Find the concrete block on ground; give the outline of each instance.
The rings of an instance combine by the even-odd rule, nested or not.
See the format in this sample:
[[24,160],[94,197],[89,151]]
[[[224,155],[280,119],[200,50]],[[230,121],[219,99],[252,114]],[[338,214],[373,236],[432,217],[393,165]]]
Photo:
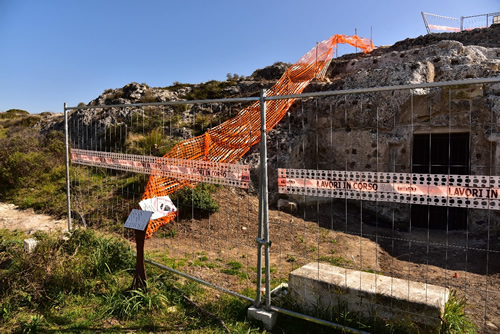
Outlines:
[[260,308],[256,308],[255,306],[251,306],[247,311],[247,318],[259,321],[263,323],[266,329],[266,330],[271,331],[272,329],[275,325],[277,320],[278,313],[273,311],[268,311],[264,309]]
[[288,287],[291,298],[306,310],[331,309],[347,308],[348,312],[359,312],[366,317],[378,317],[384,319],[409,319],[417,323],[432,326],[439,326],[442,313],[449,296],[449,289],[445,287],[406,280],[365,272],[337,267],[327,264],[314,262],[306,265],[290,273]]

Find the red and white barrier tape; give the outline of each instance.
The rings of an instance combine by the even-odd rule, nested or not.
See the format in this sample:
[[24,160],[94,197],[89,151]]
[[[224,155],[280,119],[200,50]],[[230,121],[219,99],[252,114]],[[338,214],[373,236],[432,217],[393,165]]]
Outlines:
[[500,210],[500,176],[425,174],[366,172],[357,172],[326,170],[278,169],[279,192],[286,194],[306,195],[311,196],[393,202],[441,206],[461,207]]
[[194,160],[178,159],[117,153],[76,149],[71,149],[71,162],[77,164],[99,167],[146,174],[152,174],[162,177],[168,177],[190,181],[216,184],[232,186],[242,188],[248,188],[249,180],[249,169],[248,165],[243,165]]
[[440,25],[428,24],[428,27],[431,29],[441,31],[445,31],[460,32],[460,28],[446,26]]

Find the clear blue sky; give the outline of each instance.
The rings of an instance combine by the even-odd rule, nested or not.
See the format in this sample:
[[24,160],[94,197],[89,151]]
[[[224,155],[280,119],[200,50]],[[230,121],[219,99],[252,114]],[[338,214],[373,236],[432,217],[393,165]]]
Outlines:
[[[294,63],[317,43],[334,34],[354,34],[355,28],[361,37],[370,37],[371,31],[375,45],[388,45],[409,37],[416,37],[426,33],[420,12],[424,11],[447,16],[456,17],[500,11],[500,0],[431,0],[407,1],[401,0],[357,1],[311,0],[307,1],[241,0],[143,0],[139,1],[113,0],[0,0],[0,112],[16,107],[36,114],[45,111],[62,112],[64,102],[71,106],[94,99],[107,88],[119,88],[130,82],[146,83],[151,86],[168,86],[175,82],[198,83],[213,80],[225,80],[228,72],[248,76],[255,70],[280,61]],[[352,52],[347,48],[342,53]]]

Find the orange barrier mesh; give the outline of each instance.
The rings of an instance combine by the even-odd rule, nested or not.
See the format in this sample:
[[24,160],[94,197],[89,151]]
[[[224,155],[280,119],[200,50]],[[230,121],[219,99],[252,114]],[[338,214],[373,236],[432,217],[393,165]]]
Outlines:
[[[250,106],[240,111],[237,116],[209,130],[205,134],[180,142],[175,147],[163,157],[183,159],[194,159],[217,162],[233,163],[240,159],[251,147],[260,141],[261,133],[260,102],[255,102]],[[328,66],[333,57],[335,46],[340,43],[358,47],[366,53],[374,49],[373,44],[370,40],[356,36],[335,35],[319,43],[296,63],[288,68],[276,84],[271,88],[267,90],[267,96],[274,96],[300,94],[313,78],[324,78]],[[158,197],[171,194],[185,186],[194,186],[194,184],[184,180],[158,176],[153,174],[149,180],[142,199]],[[268,132],[281,120],[295,100],[291,99],[272,100],[266,102],[266,128]],[[155,220],[151,220],[146,231],[146,237],[150,238],[155,231],[175,218],[176,212]]]

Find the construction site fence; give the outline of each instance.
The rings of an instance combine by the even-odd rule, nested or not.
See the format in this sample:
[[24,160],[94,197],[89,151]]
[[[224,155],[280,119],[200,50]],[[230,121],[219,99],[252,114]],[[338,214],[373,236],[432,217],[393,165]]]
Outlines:
[[[465,299],[465,313],[482,333],[495,333],[500,317],[500,215],[500,165],[500,126],[497,122],[497,108],[484,108],[484,100],[498,98],[500,77],[316,92],[267,97],[264,90],[259,97],[105,105],[64,107],[67,157],[68,230],[85,226],[112,229],[133,241],[133,232],[121,227],[132,209],[137,209],[149,179],[165,152],[182,138],[193,136],[187,129],[187,124],[200,134],[232,117],[247,104],[260,100],[264,107],[271,100],[297,99],[275,130],[263,131],[260,149],[255,147],[233,166],[237,172],[249,170],[248,182],[230,183],[220,174],[197,173],[199,161],[171,161],[169,166],[182,167],[176,175],[172,169],[163,171],[203,186],[185,188],[182,195],[173,194],[172,200],[180,214],[146,241],[147,262],[193,281],[252,302],[256,306],[349,332],[366,333],[353,324],[375,321],[376,312],[367,317],[353,311],[354,319],[347,319],[339,305],[330,305],[316,312],[292,306],[283,295],[292,272],[308,264],[317,264],[319,277],[320,264],[351,270],[404,280],[408,286],[419,283],[447,287]],[[423,314],[395,303],[381,306],[365,299],[370,308],[401,315],[402,319],[426,318]],[[212,197],[217,208],[198,202],[197,190]],[[434,156],[433,150],[445,150]],[[214,164],[212,168],[230,168]],[[435,224],[436,217],[445,219]],[[387,104],[392,99],[399,102]]]
[[[460,30],[462,31],[466,30],[470,30],[478,28],[486,28],[494,24],[500,24],[500,11],[496,12],[484,14],[469,16],[462,16],[460,19]],[[496,22],[495,20],[496,17]]]
[[494,24],[500,24],[500,12],[496,12],[484,14],[468,16],[462,16],[459,18],[450,17],[428,13],[421,12],[424,23],[426,27],[427,33],[453,32],[457,32],[476,29],[479,28],[487,28]]

